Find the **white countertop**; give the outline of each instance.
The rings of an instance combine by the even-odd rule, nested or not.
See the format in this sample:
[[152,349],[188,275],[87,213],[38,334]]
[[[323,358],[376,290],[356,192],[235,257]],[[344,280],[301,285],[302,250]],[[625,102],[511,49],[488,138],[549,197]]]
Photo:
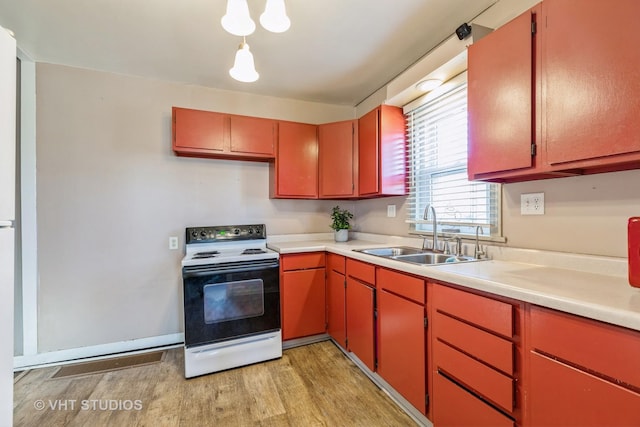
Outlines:
[[283,254],[318,251],[328,251],[378,265],[433,279],[519,300],[640,331],[640,288],[631,287],[625,275],[621,274],[624,260],[566,254],[549,255],[538,257],[537,261],[548,259],[556,260],[550,265],[509,260],[493,260],[432,266],[416,265],[352,251],[358,249],[401,245],[402,242],[382,242],[378,239],[365,240],[361,239],[338,243],[330,239],[322,240],[303,240],[299,238],[288,241],[283,237],[267,243],[269,247]]

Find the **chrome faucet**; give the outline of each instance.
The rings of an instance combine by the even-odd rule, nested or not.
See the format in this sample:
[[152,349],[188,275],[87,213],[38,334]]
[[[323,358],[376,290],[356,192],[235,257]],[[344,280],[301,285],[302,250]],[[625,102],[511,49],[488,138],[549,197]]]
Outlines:
[[476,236],[475,241],[474,258],[479,259],[486,254],[482,249],[480,244],[479,243],[479,231],[483,230],[481,226],[477,225],[479,226],[476,226]]
[[[435,208],[429,203],[425,208],[423,218],[426,222],[429,218],[429,213],[433,214],[432,215],[432,224],[433,232],[432,245],[432,249],[434,252],[438,251],[437,226],[437,221]],[[426,237],[423,241],[423,250],[426,249]]]
[[462,245],[462,241],[460,237],[456,236],[451,240],[455,241],[455,256],[459,257],[464,255],[463,252]]

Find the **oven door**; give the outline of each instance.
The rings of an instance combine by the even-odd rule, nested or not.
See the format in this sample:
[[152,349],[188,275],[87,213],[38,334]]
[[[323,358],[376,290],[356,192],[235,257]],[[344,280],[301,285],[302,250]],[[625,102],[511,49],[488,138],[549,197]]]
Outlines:
[[256,261],[189,267],[183,267],[184,297],[185,347],[201,345],[268,332],[280,330],[279,260]]

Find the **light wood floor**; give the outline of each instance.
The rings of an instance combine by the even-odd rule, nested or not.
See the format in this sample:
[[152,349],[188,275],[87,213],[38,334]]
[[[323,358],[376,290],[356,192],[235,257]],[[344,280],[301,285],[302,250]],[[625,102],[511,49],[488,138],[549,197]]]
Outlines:
[[23,426],[290,426],[416,426],[414,422],[392,402],[388,396],[378,388],[330,341],[285,350],[281,359],[230,370],[187,380],[183,376],[183,349],[170,349],[163,362],[115,371],[72,378],[51,379],[57,367],[35,369],[16,377],[14,388],[14,426]]

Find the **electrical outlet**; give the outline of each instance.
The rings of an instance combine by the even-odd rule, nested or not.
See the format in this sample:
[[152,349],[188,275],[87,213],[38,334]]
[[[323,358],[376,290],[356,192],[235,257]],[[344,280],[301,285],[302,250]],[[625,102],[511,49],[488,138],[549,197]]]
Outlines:
[[176,236],[173,236],[169,237],[169,249],[172,250],[177,250],[179,245],[178,237]]
[[544,202],[544,193],[528,193],[526,194],[521,194],[521,215],[544,215],[545,211]]
[[387,208],[387,217],[396,217],[396,205],[388,205]]

